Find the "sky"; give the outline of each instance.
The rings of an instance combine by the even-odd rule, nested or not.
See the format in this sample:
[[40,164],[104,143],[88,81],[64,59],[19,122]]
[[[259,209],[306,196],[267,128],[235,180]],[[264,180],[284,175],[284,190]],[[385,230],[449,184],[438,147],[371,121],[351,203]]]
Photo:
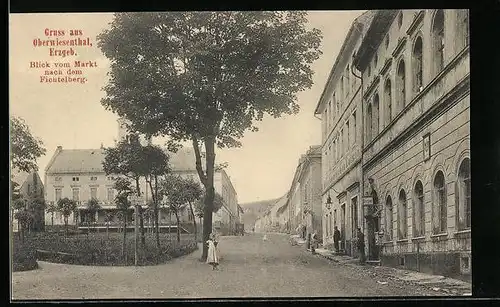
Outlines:
[[[102,89],[106,84],[109,62],[97,46],[96,36],[110,25],[113,15],[108,13],[81,13],[63,14],[46,13],[42,14],[10,14],[9,19],[9,100],[10,114],[24,119],[34,136],[42,140],[48,153],[37,160],[40,176],[44,179],[44,170],[58,146],[68,149],[86,149],[113,146],[118,133],[117,116],[103,107],[99,101],[106,95]],[[308,27],[321,29],[323,36],[321,47],[323,53],[312,66],[314,72],[312,88],[298,94],[298,102],[301,109],[298,115],[285,115],[277,119],[268,116],[258,123],[259,132],[247,132],[241,140],[242,148],[222,149],[216,151],[216,161],[228,163],[227,172],[237,192],[239,203],[278,198],[285,194],[290,187],[300,156],[306,152],[311,145],[321,145],[321,121],[314,116],[314,111],[334,62],[353,20],[365,11],[310,11]],[[63,75],[43,76],[51,78],[65,77],[69,68],[55,68],[55,63],[72,62],[76,60],[95,63],[97,67],[71,68],[82,71],[82,75],[71,74],[72,77],[86,78],[86,83],[55,83],[39,82],[46,69],[35,66],[49,63],[51,71],[61,71]],[[73,47],[75,54],[62,57],[62,53],[56,54],[56,49],[64,50],[70,47],[55,47],[50,55],[50,46],[34,46],[34,41],[59,38],[64,40],[78,38],[69,34],[71,29],[82,38],[89,38],[93,46]],[[164,144],[164,139],[156,139],[153,143]]]

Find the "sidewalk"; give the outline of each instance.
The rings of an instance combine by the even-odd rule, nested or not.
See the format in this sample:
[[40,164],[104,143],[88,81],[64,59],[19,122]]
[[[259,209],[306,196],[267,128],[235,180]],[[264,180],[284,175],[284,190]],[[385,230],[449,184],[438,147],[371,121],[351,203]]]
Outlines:
[[316,248],[316,254],[338,264],[348,266],[353,268],[367,271],[374,277],[379,277],[379,284],[389,284],[391,280],[400,280],[412,284],[416,284],[427,287],[444,295],[471,296],[472,294],[472,285],[464,281],[437,275],[426,274],[414,271],[382,266],[360,265],[358,260],[349,256],[336,254],[333,251],[322,248]]

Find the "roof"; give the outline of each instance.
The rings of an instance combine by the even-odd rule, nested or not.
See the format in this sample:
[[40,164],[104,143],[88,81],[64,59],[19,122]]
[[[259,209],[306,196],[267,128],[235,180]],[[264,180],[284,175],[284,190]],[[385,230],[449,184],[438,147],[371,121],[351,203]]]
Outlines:
[[[46,170],[46,174],[67,173],[104,172],[102,164],[105,158],[105,153],[104,149],[66,149],[58,148],[55,153],[54,156],[47,166]],[[194,149],[189,147],[183,147],[175,153],[167,152],[170,157],[170,163],[174,171],[196,171]],[[204,160],[202,158],[202,166]]]
[[344,51],[349,44],[348,43],[353,35],[355,29],[361,30],[361,37],[366,31],[366,25],[370,24],[371,20],[373,19],[374,13],[373,11],[367,11],[358,17],[353,21],[339,52],[337,55],[334,65],[333,65],[325,85],[323,91],[317,104],[315,109],[314,114],[319,114],[319,109],[323,101],[327,91],[328,87],[333,80],[338,66],[341,58],[343,57]]
[[358,70],[363,71],[368,64],[370,59],[373,54],[386,33],[395,17],[396,17],[399,10],[377,10],[369,27],[364,35],[363,40],[355,57],[353,64]]
[[280,214],[284,212],[287,207],[288,203],[288,193],[282,197],[277,203],[278,208],[277,213],[278,214]]
[[12,181],[16,183],[20,186],[24,183],[30,174],[30,173],[18,170],[17,168],[11,168],[11,177]]

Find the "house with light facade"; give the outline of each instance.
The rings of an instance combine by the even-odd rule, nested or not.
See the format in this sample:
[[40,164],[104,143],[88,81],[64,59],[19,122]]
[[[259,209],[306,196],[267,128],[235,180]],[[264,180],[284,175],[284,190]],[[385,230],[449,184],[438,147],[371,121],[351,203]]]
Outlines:
[[340,246],[341,251],[350,256],[357,257],[356,240],[358,227],[363,228],[363,208],[361,202],[362,188],[361,184],[362,180],[361,158],[362,154],[362,118],[361,77],[352,65],[353,57],[360,45],[364,34],[374,15],[374,11],[368,11],[355,19],[350,28],[343,43],[332,68],[315,111],[316,116],[320,115],[322,122],[322,144],[321,149],[322,161],[321,186],[323,231],[322,232],[323,244],[329,248],[333,249],[333,242],[334,226],[338,227],[341,235]]
[[301,156],[289,191],[287,195],[288,221],[289,228],[292,233],[295,233],[298,226],[306,226],[307,235],[316,232],[318,236],[322,236],[322,231],[321,184],[322,165],[321,156],[321,146],[311,146],[305,154]]
[[362,156],[362,185],[367,203],[365,230],[368,246],[368,256],[373,260],[381,259],[381,264],[467,279],[471,279],[471,208],[470,145],[470,72],[469,11],[461,9],[417,9],[413,10],[387,10],[377,11],[358,49],[353,63],[362,76],[363,121],[364,125]]
[[[100,225],[105,224],[106,213],[116,213],[117,211],[114,200],[117,194],[113,187],[115,179],[119,176],[105,174],[102,164],[105,157],[104,148],[92,149],[64,149],[59,145],[45,169],[45,181],[46,185],[45,194],[46,201],[56,203],[59,199],[67,197],[76,201],[78,206],[77,214],[72,214],[69,219],[71,225],[85,224],[88,219]],[[223,168],[214,173],[214,183],[215,191],[223,197],[223,207],[213,214],[213,225],[225,234],[234,231],[238,216],[237,201],[237,195],[229,177]],[[200,183],[195,166],[194,149],[185,146],[175,153],[168,152],[173,173],[185,178],[189,177]],[[152,200],[151,190],[145,179],[141,178],[139,184],[142,195],[139,201],[143,205]],[[86,203],[92,198],[97,199],[101,208],[92,217],[86,213]],[[167,210],[161,209],[159,213],[160,224],[166,224],[175,223],[175,219]],[[192,223],[192,216],[187,205],[180,215],[182,223]],[[126,126],[123,120],[118,120],[119,130],[118,135],[120,140],[127,138]],[[63,218],[60,213],[55,213],[54,224],[63,224]],[[46,213],[45,224],[51,223],[51,215]],[[118,223],[117,214],[113,214],[112,224]],[[141,143],[144,145],[151,141],[141,137]],[[132,219],[133,211],[131,207],[128,218]]]

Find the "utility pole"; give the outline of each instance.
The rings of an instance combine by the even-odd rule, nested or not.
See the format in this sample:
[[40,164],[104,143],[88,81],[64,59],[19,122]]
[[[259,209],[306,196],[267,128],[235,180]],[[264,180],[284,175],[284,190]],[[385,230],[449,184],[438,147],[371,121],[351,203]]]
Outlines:
[[139,216],[139,206],[137,202],[135,204],[135,217],[134,221],[135,227],[135,266],[139,265],[138,264],[138,246],[139,230],[139,226],[138,222]]

